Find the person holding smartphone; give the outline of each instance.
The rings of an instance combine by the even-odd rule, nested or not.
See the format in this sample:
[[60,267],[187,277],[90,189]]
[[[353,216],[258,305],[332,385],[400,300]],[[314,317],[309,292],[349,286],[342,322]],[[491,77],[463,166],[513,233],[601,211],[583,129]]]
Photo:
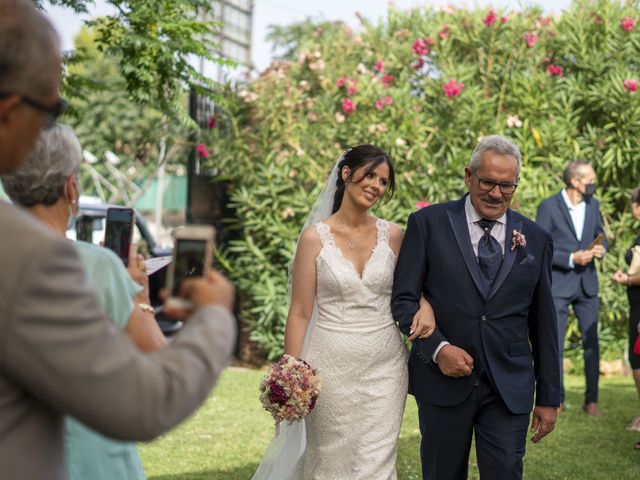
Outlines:
[[[594,196],[597,178],[594,169],[586,160],[576,160],[568,163],[563,174],[565,188],[560,192],[542,201],[538,207],[536,222],[552,234],[554,251],[553,256],[552,279],[554,302],[557,315],[560,356],[560,372],[563,368],[563,356],[569,307],[573,308],[581,332],[585,366],[586,388],[583,409],[588,415],[599,416],[603,414],[598,406],[599,362],[598,329],[599,291],[595,259],[601,259],[605,254],[608,246],[604,233],[603,223],[598,201]],[[561,400],[560,411],[565,410],[564,386],[561,390]]]
[[[70,128],[63,125],[57,125],[43,132],[22,167],[2,180],[5,189],[12,201],[27,208],[35,217],[64,237],[69,222],[77,213],[80,192],[77,177],[80,171],[81,149],[78,139]],[[85,242],[75,242],[76,247],[87,273],[87,277],[109,319],[128,334],[142,352],[151,352],[168,345],[155,320],[154,311],[149,302],[148,280],[143,257],[136,254],[135,246],[130,246],[127,270],[119,257],[113,251]],[[69,416],[66,422],[66,448],[67,468],[71,480],[79,480],[89,478],[96,480],[117,478],[128,480],[141,480],[145,478],[141,461],[134,443],[114,441],[101,435]]]

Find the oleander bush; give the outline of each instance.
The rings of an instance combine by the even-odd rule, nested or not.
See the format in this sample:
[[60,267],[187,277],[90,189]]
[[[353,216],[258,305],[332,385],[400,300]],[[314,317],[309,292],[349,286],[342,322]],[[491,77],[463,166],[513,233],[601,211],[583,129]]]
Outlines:
[[[578,2],[557,17],[546,17],[536,6],[516,11],[417,8],[409,11],[389,10],[386,18],[376,22],[364,19],[357,32],[339,23],[308,21],[273,33],[272,38],[285,52],[284,57],[248,85],[230,88],[200,150],[203,162],[228,177],[243,239],[233,242],[222,255],[243,298],[242,317],[254,341],[273,359],[282,353],[284,325],[287,312],[287,271],[301,226],[330,169],[345,148],[362,143],[374,143],[388,151],[397,169],[398,187],[393,200],[379,207],[375,214],[404,226],[408,215],[421,205],[459,198],[464,193],[463,170],[478,139],[494,132],[511,137],[521,148],[524,165],[512,207],[533,218],[540,200],[562,189],[561,173],[568,160],[583,158],[592,161],[599,178],[598,195],[610,241],[610,251],[600,265],[602,347],[610,355],[622,355],[628,307],[624,290],[609,280],[613,271],[624,266],[622,258],[635,232],[627,195],[640,181],[640,117],[638,84],[640,51],[640,10],[632,3],[605,1]],[[575,344],[577,328],[574,321],[568,342]]]

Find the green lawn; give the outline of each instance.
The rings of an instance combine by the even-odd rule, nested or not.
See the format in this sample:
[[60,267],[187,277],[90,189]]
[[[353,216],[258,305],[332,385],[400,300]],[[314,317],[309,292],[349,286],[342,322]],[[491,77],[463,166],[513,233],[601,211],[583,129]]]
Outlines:
[[[226,371],[215,391],[203,408],[176,430],[149,444],[139,445],[148,480],[245,480],[250,479],[272,435],[273,425],[270,416],[262,409],[258,400],[258,383],[264,372],[232,368]],[[568,397],[568,410],[561,415],[555,431],[538,445],[528,444],[525,459],[525,479],[538,480],[640,480],[640,452],[632,449],[633,442],[640,440],[640,434],[627,432],[624,428],[640,410],[633,382],[629,377],[602,378],[600,405],[606,415],[600,418],[587,417],[581,410],[583,384],[582,377],[567,377]],[[419,434],[415,402],[409,397],[400,439],[398,466],[399,480],[420,479],[419,450]],[[478,475],[472,454],[470,479],[477,479]]]

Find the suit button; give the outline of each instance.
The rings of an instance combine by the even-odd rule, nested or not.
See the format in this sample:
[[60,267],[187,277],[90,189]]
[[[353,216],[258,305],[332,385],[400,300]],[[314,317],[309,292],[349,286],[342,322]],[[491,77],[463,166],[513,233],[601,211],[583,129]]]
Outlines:
[[486,321],[487,319],[487,317],[483,315],[481,318],[482,321]]

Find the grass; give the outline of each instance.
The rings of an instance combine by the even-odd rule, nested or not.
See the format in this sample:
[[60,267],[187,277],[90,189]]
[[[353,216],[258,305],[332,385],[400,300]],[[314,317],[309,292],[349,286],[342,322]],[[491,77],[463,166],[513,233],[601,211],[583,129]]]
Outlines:
[[[226,371],[213,394],[199,411],[180,427],[150,444],[141,444],[139,448],[149,480],[247,480],[251,478],[272,435],[273,425],[270,417],[261,407],[257,397],[258,384],[264,372],[260,371],[230,368]],[[584,385],[582,377],[569,375],[566,379],[568,409],[560,416],[554,432],[539,444],[528,443],[524,464],[524,479],[537,480],[637,480],[640,476],[640,452],[632,449],[633,443],[640,439],[640,434],[625,431],[625,427],[638,412],[638,399],[631,379],[624,377],[601,378],[600,405],[606,415],[599,418],[588,417],[581,410]],[[415,402],[409,396],[399,443],[398,468],[398,480],[420,480],[419,444],[420,440]],[[472,451],[469,479],[479,479],[474,456]]]

